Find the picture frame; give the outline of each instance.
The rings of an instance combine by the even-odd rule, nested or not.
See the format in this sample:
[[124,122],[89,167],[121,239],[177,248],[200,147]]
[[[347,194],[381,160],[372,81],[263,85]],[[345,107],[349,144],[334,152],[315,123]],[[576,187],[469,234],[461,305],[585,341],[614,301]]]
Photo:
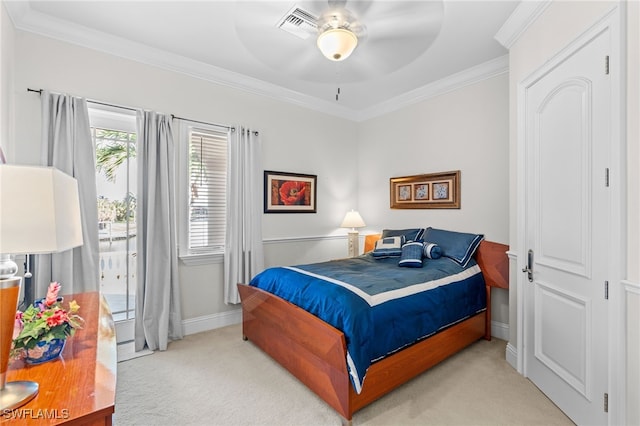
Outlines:
[[264,170],[264,213],[316,213],[317,187],[317,175]]
[[395,209],[459,209],[461,205],[460,188],[460,170],[454,171],[390,178],[390,208]]

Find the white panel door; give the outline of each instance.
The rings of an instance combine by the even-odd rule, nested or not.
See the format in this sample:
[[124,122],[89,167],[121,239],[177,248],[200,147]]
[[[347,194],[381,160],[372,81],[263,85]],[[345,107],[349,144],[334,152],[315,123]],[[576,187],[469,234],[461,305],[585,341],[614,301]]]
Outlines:
[[603,400],[607,389],[608,368],[607,311],[604,289],[608,269],[609,197],[605,176],[610,148],[610,79],[605,66],[610,44],[609,30],[603,30],[552,65],[525,89],[526,205],[526,247],[530,253],[532,273],[525,272],[525,315],[524,320],[525,374],[577,424],[606,425],[607,421]]

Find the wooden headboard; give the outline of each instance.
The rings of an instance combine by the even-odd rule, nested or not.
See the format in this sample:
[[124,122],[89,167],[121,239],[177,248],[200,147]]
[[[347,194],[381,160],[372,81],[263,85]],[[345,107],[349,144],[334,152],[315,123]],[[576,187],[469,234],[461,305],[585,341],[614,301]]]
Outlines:
[[366,253],[374,250],[376,241],[380,239],[382,234],[370,234],[365,236],[364,245],[364,253]]

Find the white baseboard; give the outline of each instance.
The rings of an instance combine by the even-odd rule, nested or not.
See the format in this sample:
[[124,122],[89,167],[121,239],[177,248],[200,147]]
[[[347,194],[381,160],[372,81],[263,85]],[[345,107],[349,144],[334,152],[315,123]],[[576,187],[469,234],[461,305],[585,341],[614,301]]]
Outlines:
[[[502,323],[500,322],[492,321],[491,326],[491,335],[496,338],[504,340],[509,342],[509,324]],[[507,361],[513,368],[517,370],[517,350],[511,343],[507,343],[505,353],[505,357]]]
[[153,354],[154,352],[148,349],[144,349],[141,351],[135,352],[135,345],[133,341],[118,343],[117,346],[117,358],[118,362],[121,362],[147,355]]
[[509,341],[509,324],[507,324],[495,321],[491,321],[491,336],[502,340]]
[[517,348],[516,348],[510,343],[508,343],[506,347],[505,354],[506,359],[509,364],[516,370],[517,370]]
[[182,322],[184,334],[188,335],[211,330],[231,325],[240,323],[242,319],[241,309],[235,309],[237,310],[230,311],[184,320]]

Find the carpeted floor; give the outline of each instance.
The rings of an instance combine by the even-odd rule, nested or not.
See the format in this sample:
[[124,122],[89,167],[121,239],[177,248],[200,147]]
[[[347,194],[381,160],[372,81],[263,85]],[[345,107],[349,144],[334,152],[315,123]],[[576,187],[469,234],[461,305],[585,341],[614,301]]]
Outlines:
[[[340,416],[286,371],[251,343],[242,340],[240,324],[211,331],[187,336],[183,340],[171,343],[167,351],[119,363],[114,425],[341,425]],[[490,342],[482,340],[354,414],[353,425],[568,425],[574,424],[529,381],[518,374],[504,359],[506,342],[495,339]]]

